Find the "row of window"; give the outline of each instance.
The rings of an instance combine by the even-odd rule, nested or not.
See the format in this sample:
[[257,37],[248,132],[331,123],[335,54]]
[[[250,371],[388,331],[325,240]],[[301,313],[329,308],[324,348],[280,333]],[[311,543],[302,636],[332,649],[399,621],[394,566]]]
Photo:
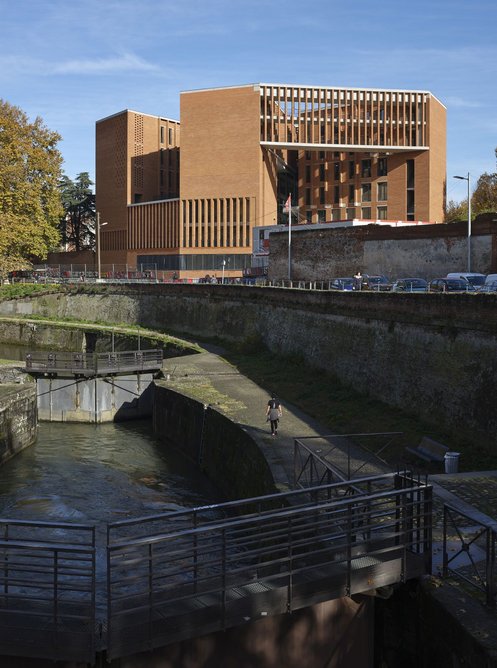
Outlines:
[[[364,159],[359,162],[352,160],[348,161],[348,179],[356,178],[359,168],[359,173],[362,178],[372,178],[372,159]],[[377,177],[387,176],[388,172],[387,158],[379,158],[377,163],[376,174]],[[338,181],[341,180],[342,170],[346,162],[335,161],[333,164],[333,178]],[[330,172],[325,163],[318,164],[318,175],[320,181],[327,181],[327,176]],[[305,165],[305,182],[311,183],[311,165]]]
[[[348,186],[348,202],[351,203],[357,201],[357,195],[360,195],[360,201],[364,202],[368,202],[372,201],[372,188],[373,184],[369,183],[364,183],[359,190],[352,184]],[[387,201],[388,197],[388,186],[387,182],[377,182],[376,201]],[[307,207],[313,204],[312,192],[311,188],[305,188],[304,202]],[[317,198],[320,204],[326,204],[326,188],[320,187],[317,194]],[[337,185],[333,187],[333,203],[339,204],[342,198],[340,196],[340,186]]]
[[191,255],[142,255],[137,257],[137,265],[144,265],[150,269],[163,270],[200,270],[221,271],[223,267],[228,270],[241,270],[251,266],[251,254],[193,254]]
[[[344,208],[328,210],[306,211],[305,215],[307,223],[322,223],[345,220],[350,220],[358,218],[365,220],[388,220],[388,214],[387,206],[377,206],[374,211],[372,207],[362,207],[359,209],[355,207],[349,207],[344,210]],[[373,219],[373,211],[376,214]]]

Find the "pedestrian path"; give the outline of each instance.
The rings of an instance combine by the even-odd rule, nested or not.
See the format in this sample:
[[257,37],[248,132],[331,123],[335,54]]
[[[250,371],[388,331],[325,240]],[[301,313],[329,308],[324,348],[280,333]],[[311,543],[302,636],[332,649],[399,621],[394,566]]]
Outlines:
[[[220,350],[164,360],[164,372],[171,386],[205,403],[209,403],[245,428],[259,445],[270,467],[278,490],[285,491],[293,488],[294,472],[294,443],[296,438],[301,439],[321,458],[346,471],[347,467],[347,449],[351,446],[351,467],[353,471],[360,466],[365,454],[360,448],[354,448],[346,439],[334,438],[332,444],[327,437],[330,433],[330,429],[314,420],[296,407],[286,402],[284,397],[279,397],[283,407],[283,414],[276,439],[271,437],[269,425],[266,421],[266,408],[272,388],[262,388],[239,372],[236,368],[221,357]],[[497,516],[497,471],[468,473],[439,474],[428,477],[434,492],[434,525],[433,530],[434,552],[434,573],[439,573],[441,565],[441,547],[443,539],[443,503],[448,503],[486,524],[492,523]],[[377,475],[391,470],[380,461],[373,458],[360,471],[360,475]]]

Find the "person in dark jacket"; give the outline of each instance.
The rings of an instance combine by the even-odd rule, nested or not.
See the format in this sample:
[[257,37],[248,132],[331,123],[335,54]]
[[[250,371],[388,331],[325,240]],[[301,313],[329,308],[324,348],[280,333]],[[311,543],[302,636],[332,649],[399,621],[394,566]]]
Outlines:
[[282,407],[280,403],[275,394],[272,394],[271,398],[268,402],[266,412],[266,419],[270,422],[271,430],[271,435],[274,437],[278,434],[278,422],[282,415]]

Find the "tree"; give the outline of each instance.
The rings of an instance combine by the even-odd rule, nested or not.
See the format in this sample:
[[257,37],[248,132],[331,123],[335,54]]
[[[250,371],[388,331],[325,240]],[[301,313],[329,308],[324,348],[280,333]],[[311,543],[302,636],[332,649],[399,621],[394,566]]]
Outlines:
[[32,123],[22,110],[0,99],[0,272],[4,273],[17,267],[22,267],[35,260],[46,258],[48,251],[56,247],[59,239],[58,224],[61,213],[61,205],[58,187],[61,172],[62,156],[56,147],[61,135],[48,129],[38,117]]
[[67,175],[63,175],[59,185],[64,210],[64,214],[60,222],[62,241],[67,250],[77,251],[95,248],[95,229],[96,221],[95,196],[91,189],[92,184],[88,172],[78,174],[74,183]]
[[453,200],[449,200],[446,205],[445,216],[445,222],[450,223],[459,221],[463,220],[467,220],[468,207],[467,206],[467,198],[461,202],[457,202]]
[[[491,212],[493,213],[497,212],[497,173],[483,173],[479,178],[474,192],[472,196],[472,212],[476,215],[483,213]],[[494,152],[497,160],[497,147]]]

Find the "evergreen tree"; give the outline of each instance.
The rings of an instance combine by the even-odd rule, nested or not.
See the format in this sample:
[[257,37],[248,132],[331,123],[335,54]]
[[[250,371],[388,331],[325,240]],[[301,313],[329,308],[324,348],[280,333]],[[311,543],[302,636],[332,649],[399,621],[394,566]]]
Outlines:
[[77,251],[95,248],[95,227],[96,223],[95,196],[91,189],[92,184],[88,172],[79,173],[74,182],[65,174],[59,184],[64,212],[60,222],[62,242],[67,250]]

